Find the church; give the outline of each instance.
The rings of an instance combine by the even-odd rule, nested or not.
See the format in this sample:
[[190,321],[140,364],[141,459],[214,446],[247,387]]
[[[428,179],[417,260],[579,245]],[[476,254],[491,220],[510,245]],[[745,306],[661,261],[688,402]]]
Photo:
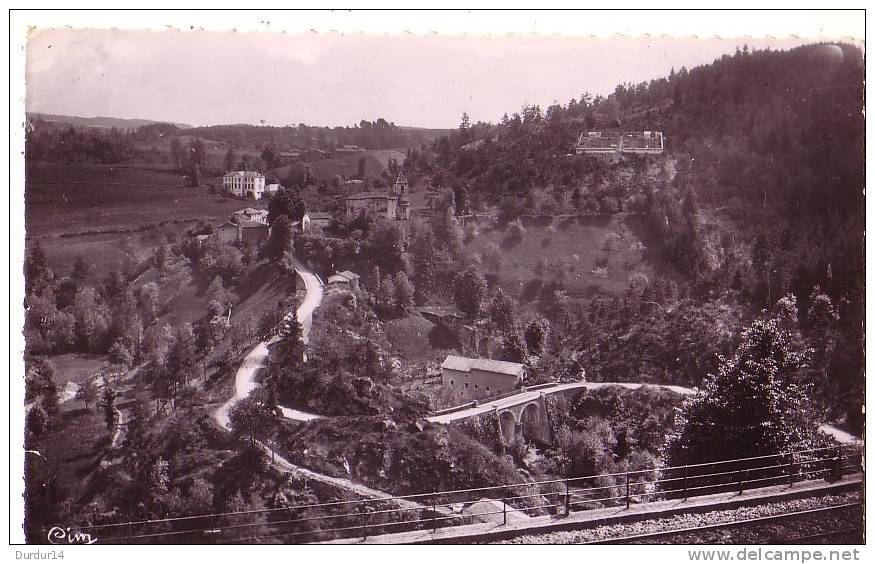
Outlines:
[[362,192],[346,197],[346,219],[352,219],[365,211],[391,221],[398,220],[406,220],[410,218],[410,204],[404,197],[409,191],[409,183],[402,170],[387,192],[379,190]]

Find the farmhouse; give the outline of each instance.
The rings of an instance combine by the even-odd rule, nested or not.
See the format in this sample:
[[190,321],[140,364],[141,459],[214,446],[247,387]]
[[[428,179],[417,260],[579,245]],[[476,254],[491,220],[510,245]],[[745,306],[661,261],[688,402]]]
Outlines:
[[313,226],[323,228],[323,229],[329,227],[333,218],[332,214],[329,212],[306,212],[302,219],[302,230],[305,231],[309,229]]
[[661,154],[664,150],[664,138],[662,132],[646,130],[642,132],[616,133],[604,133],[600,131],[594,131],[580,134],[575,149],[575,154],[607,155],[626,154]]
[[272,184],[267,184],[265,187],[265,194],[273,195],[277,193],[282,187],[280,184],[276,183],[270,183]]
[[391,220],[395,219],[397,208],[397,198],[381,191],[370,191],[357,193],[346,198],[346,214],[347,218],[351,219],[363,212],[371,213]]
[[265,192],[265,177],[260,173],[253,171],[235,171],[227,173],[223,177],[223,188],[234,196],[242,198],[250,198],[256,200],[261,199]]
[[441,382],[442,386],[451,390],[461,392],[462,397],[466,399],[478,399],[512,391],[521,384],[524,373],[524,368],[523,364],[487,359],[478,359],[449,355],[441,366]]
[[328,285],[337,284],[346,284],[356,290],[358,287],[360,276],[348,270],[346,271],[336,273],[328,278]]
[[270,230],[269,226],[265,223],[254,221],[242,220],[237,222],[238,230],[238,240],[245,243],[249,243],[254,245],[259,243],[264,239],[268,238]]
[[228,221],[216,228],[216,235],[219,241],[225,243],[229,243],[237,241],[252,244],[257,244],[269,236],[270,229],[266,222],[255,221],[244,219],[239,219],[235,222]]
[[267,224],[267,217],[268,213],[267,210],[259,209],[249,207],[244,209],[234,212],[234,221],[237,222],[241,220],[246,221],[252,221]]

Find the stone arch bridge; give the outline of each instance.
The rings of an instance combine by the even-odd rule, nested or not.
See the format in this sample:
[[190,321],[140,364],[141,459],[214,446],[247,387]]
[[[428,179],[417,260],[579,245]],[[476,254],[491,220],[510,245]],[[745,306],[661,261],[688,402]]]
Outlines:
[[579,388],[595,389],[612,386],[630,389],[637,389],[645,385],[657,388],[667,389],[682,395],[692,395],[696,389],[679,386],[620,382],[574,382],[561,384],[551,384],[529,388],[523,388],[521,392],[508,397],[471,403],[439,412],[427,418],[429,422],[445,424],[492,412],[496,414],[499,424],[504,445],[511,445],[521,438],[545,444],[551,444],[553,439],[551,427],[547,411],[546,396],[552,394]]

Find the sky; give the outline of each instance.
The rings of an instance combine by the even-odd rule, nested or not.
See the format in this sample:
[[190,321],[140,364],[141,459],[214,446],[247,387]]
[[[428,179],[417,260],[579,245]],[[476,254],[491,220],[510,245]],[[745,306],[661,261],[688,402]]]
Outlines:
[[672,38],[666,37],[612,38],[541,36],[531,35],[483,37],[470,36],[252,32],[180,30],[152,31],[67,29],[51,28],[32,31],[26,47],[26,111],[69,115],[148,119],[199,125],[242,123],[278,125],[350,125],[382,117],[398,125],[441,128],[457,127],[464,111],[472,121],[497,121],[529,104],[565,103],[585,92],[607,95],[620,83],[635,83],[665,76],[672,70],[708,63],[746,43],[752,48],[788,49],[811,41],[798,38]]

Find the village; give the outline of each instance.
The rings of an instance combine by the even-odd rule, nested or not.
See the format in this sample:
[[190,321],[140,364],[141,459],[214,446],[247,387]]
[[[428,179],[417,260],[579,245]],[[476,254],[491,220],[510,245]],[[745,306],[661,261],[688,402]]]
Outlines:
[[[739,542],[781,542],[801,537],[848,543],[861,539],[863,446],[860,242],[849,225],[862,225],[853,184],[860,165],[852,156],[862,138],[855,99],[834,93],[813,122],[811,103],[796,96],[824,78],[856,85],[861,53],[849,44],[803,46],[787,51],[736,49],[734,54],[596,95],[584,91],[567,100],[475,120],[461,107],[457,127],[406,127],[380,117],[337,125],[238,123],[223,115],[211,125],[28,112],[26,121],[23,350],[26,542],[50,543],[59,522],[96,543],[147,544],[602,542],[623,540],[708,542],[716,532]],[[819,137],[811,129],[833,121],[842,135]]]

